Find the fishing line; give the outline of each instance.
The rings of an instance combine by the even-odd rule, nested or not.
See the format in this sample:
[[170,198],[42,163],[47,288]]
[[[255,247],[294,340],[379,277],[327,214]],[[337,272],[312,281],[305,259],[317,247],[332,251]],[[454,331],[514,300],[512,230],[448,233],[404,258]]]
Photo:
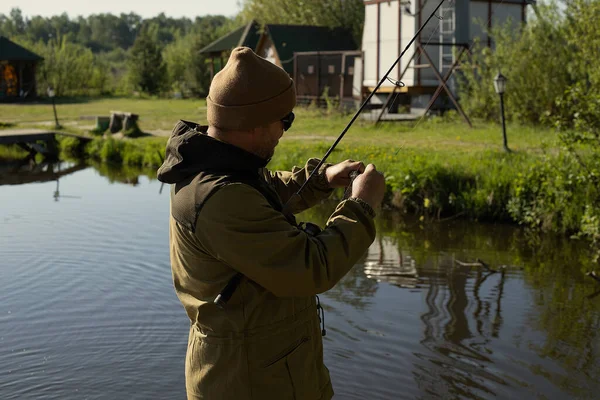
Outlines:
[[435,15],[442,5],[447,0],[441,0],[429,16],[406,46],[400,55],[395,61],[374,89],[356,112],[351,120],[336,140],[316,166],[308,177],[295,194],[291,196],[285,204],[283,209],[288,209],[290,203],[294,197],[300,197],[300,194],[304,189],[310,180],[317,172],[356,120],[360,114],[386,80],[387,78],[399,62],[406,52],[420,35],[424,28]]

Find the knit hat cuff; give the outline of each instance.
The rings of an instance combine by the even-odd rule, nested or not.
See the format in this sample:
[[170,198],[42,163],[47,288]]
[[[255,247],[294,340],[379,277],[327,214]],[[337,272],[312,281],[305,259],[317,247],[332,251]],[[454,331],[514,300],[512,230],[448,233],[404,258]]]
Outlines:
[[247,130],[272,123],[281,119],[294,109],[296,102],[296,96],[293,81],[290,81],[290,85],[281,93],[271,98],[258,103],[236,106],[229,106],[218,104],[212,101],[209,94],[207,98],[207,118],[209,124],[222,129],[235,130]]

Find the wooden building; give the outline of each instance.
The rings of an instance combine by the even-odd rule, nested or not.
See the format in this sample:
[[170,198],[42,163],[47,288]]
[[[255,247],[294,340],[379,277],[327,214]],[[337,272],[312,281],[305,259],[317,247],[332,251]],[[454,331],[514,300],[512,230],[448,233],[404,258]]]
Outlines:
[[225,63],[230,51],[235,47],[244,46],[252,48],[257,54],[284,69],[294,79],[299,101],[317,99],[327,90],[330,97],[351,98],[354,69],[354,60],[360,53],[350,31],[339,28],[334,29],[316,26],[267,24],[261,27],[258,23],[252,22],[211,43],[200,51],[211,59],[211,73],[216,73]]
[[12,101],[22,99],[35,97],[37,88],[36,81],[36,70],[37,64],[44,59],[38,55],[11,41],[4,36],[0,36],[0,101]]
[[[374,100],[384,102],[387,93],[397,90],[410,96],[412,104],[423,109],[440,83],[440,78],[453,68],[459,54],[473,50],[473,43],[477,40],[484,45],[493,46],[492,38],[488,34],[489,29],[510,22],[517,28],[521,24],[526,22],[526,7],[534,0],[457,0],[444,2],[437,14],[439,18],[432,18],[389,77],[395,80],[401,80],[405,86],[397,89],[392,81],[385,81]],[[355,76],[355,97],[360,98],[371,92],[438,4],[438,1],[418,0],[365,0],[365,21],[362,44],[363,60],[357,60],[356,69],[361,69],[362,80]],[[456,82],[450,77],[447,84],[453,92],[456,88]]]

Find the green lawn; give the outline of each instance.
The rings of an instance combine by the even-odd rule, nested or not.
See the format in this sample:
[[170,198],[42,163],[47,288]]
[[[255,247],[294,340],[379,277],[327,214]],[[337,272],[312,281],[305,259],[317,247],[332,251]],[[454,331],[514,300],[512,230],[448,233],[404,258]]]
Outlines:
[[[64,100],[56,105],[59,122],[68,127],[80,127],[82,131],[87,127],[94,124],[94,121],[81,117],[104,116],[110,116],[111,111],[133,112],[140,115],[139,125],[143,131],[150,131],[171,130],[178,119],[205,120],[206,104],[204,100],[180,100],[115,98],[83,99]],[[54,122],[54,116],[51,103],[43,103],[34,104],[0,104],[0,123],[12,123],[20,125],[34,125],[46,122]]]
[[[459,154],[467,152],[501,149],[502,138],[501,127],[497,124],[484,123],[475,121],[473,130],[458,118],[452,118],[423,120],[415,122],[385,122],[375,126],[373,122],[358,119],[346,135],[341,143],[346,146],[370,144],[397,150],[401,148],[425,149],[437,152]],[[148,99],[116,98],[84,99],[86,98],[60,102],[57,106],[59,120],[69,131],[84,131],[90,129],[94,121],[81,118],[100,115],[108,116],[111,110],[116,110],[140,114],[139,126],[143,131],[160,135],[166,135],[180,118],[204,124],[206,123],[206,100]],[[297,107],[296,111],[297,117],[293,127],[284,137],[284,141],[295,140],[305,142],[323,141],[332,143],[350,120],[353,115],[328,114],[324,111],[305,107]],[[44,123],[52,123],[54,117],[50,103],[38,104],[0,104],[0,128],[4,122],[19,126],[38,126]],[[552,143],[555,138],[554,132],[550,130],[516,125],[508,125],[507,129],[510,148],[517,151],[538,152],[544,142]]]

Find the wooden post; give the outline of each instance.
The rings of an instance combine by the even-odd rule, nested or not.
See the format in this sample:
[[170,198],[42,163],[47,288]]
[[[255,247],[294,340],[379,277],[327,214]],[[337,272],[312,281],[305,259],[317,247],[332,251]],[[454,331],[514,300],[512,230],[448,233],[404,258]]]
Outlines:
[[36,75],[37,64],[38,63],[34,62],[32,64],[32,77],[33,81],[32,86],[32,96],[37,97],[37,78],[36,80],[37,73]]
[[[402,51],[401,42],[401,36],[402,32],[401,28],[402,26],[401,22],[402,18],[402,6],[401,1],[398,1],[398,56],[400,55]],[[398,76],[398,82],[401,78],[400,77],[402,67],[401,63],[402,59],[398,64],[397,68]]]
[[472,125],[469,119],[456,100],[444,81],[427,52],[419,45],[421,49],[421,53],[426,57],[433,71],[443,88],[446,92],[458,111],[462,116],[470,127],[472,128]]
[[380,24],[381,26],[380,15],[381,11],[380,7],[380,3],[377,3],[377,26],[376,47],[376,81],[379,82],[380,78],[380,45],[381,47],[380,40],[380,33],[381,29]]
[[295,89],[296,95],[298,95],[298,71],[297,58],[297,54],[298,53],[294,52],[293,57],[293,78]]
[[317,103],[318,105],[321,98],[321,94],[320,69],[320,65],[321,61],[319,52],[317,52],[317,56],[316,71],[317,77],[316,82],[317,88],[316,93],[317,99]]
[[[422,12],[423,10],[422,1],[420,0],[418,2],[418,10],[415,11],[418,13],[418,26],[421,27],[422,25]],[[419,68],[416,72],[417,72],[417,86],[421,86],[421,73]],[[421,33],[419,33],[419,36],[417,40],[417,46],[419,46],[420,47],[422,42],[421,37]],[[417,60],[417,64],[421,65],[421,55],[420,53]]]
[[214,60],[214,56],[211,56],[210,69],[210,77],[211,83],[213,79],[215,74]]
[[341,67],[340,82],[340,107],[342,107],[344,96],[345,77],[346,69],[346,64],[345,66],[346,60],[346,53],[342,53]]
[[18,70],[19,68],[18,76],[17,93],[20,98],[23,87],[23,63],[24,62],[20,61],[18,63]]
[[[443,78],[443,82],[446,83],[458,65],[463,54],[469,51],[468,46],[465,45],[457,57],[455,61]],[[425,113],[430,110],[434,103],[441,93],[443,89],[443,85],[439,85],[426,108]]]
[[365,87],[364,83],[365,77],[365,53],[366,52],[362,51],[361,58],[361,78],[360,97],[361,101],[365,99],[367,96],[366,92],[369,90]]

